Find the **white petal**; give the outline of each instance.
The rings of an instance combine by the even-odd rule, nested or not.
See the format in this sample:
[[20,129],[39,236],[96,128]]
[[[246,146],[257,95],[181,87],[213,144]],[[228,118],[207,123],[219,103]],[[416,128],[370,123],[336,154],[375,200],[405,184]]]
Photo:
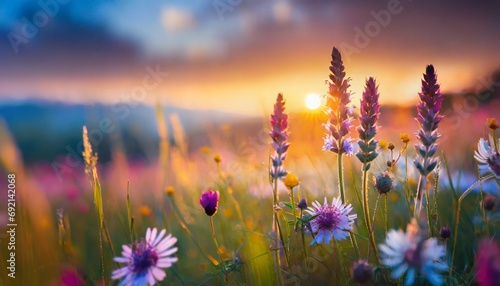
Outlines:
[[152,246],[156,246],[162,239],[166,232],[166,231],[164,228],[158,235],[152,244]]
[[116,280],[130,273],[128,266],[126,266],[115,270],[112,272],[112,276],[111,278],[112,280]]
[[166,275],[165,271],[164,271],[157,267],[154,267],[152,270],[152,274],[153,274],[157,281],[162,281],[166,276]]
[[148,242],[151,246],[153,242],[156,238],[157,232],[157,228],[153,228],[150,236],[149,239],[146,239],[147,243]]
[[399,265],[404,262],[404,260],[402,256],[401,257],[397,257],[385,258],[381,259],[382,264],[389,267],[395,267]]
[[122,245],[122,250],[123,248],[122,255],[124,257],[131,257],[132,251],[132,249],[127,245]]
[[149,242],[151,235],[151,228],[147,228],[146,234],[145,238],[146,242]]
[[147,276],[147,280],[150,285],[155,285],[155,281],[156,283],[155,279],[154,275],[153,275],[151,270],[149,270],[146,276]]
[[158,256],[161,257],[168,256],[173,254],[177,252],[178,250],[177,246],[176,248],[168,249],[163,252],[158,253]]
[[164,257],[159,259],[156,265],[156,267],[163,268],[168,268],[172,266],[172,264],[178,261],[178,258],[176,257]]
[[177,238],[173,237],[171,237],[170,235],[168,236],[156,246],[158,252],[160,252],[166,249],[167,249],[172,246],[177,242]]
[[402,274],[408,269],[408,265],[405,263],[399,266],[391,273],[391,277],[393,278],[397,278],[401,277]]
[[130,258],[124,257],[116,257],[113,259],[115,262],[122,263],[128,263],[132,260]]

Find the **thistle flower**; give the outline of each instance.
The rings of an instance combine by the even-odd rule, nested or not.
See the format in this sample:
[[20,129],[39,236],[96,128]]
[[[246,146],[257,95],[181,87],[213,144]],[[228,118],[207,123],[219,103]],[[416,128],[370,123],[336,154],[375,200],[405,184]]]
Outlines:
[[479,245],[479,249],[475,258],[476,262],[475,264],[477,270],[476,281],[479,286],[493,286],[500,285],[500,247],[498,243],[494,241],[487,239],[483,239]]
[[305,198],[302,198],[298,204],[297,207],[302,210],[304,210],[308,208],[308,206],[307,202]]
[[349,232],[352,228],[352,225],[357,217],[357,214],[349,215],[353,208],[351,204],[347,205],[343,204],[340,198],[333,198],[331,206],[328,203],[325,196],[323,206],[317,201],[312,203],[313,206],[308,208],[307,212],[316,217],[310,222],[312,232],[316,234],[310,245],[324,243],[328,245],[332,237],[338,240],[343,240],[349,236]]
[[271,130],[269,134],[272,139],[271,145],[275,152],[271,157],[272,165],[270,172],[270,176],[275,180],[279,178],[283,177],[287,175],[287,171],[283,168],[282,164],[283,160],[285,160],[287,153],[286,153],[290,144],[287,142],[288,132],[288,116],[285,112],[285,101],[283,98],[283,94],[279,93],[277,97],[276,102],[274,106],[274,112],[271,116],[270,125],[271,123]]
[[422,81],[422,88],[420,94],[419,92],[420,101],[417,107],[418,112],[417,121],[420,127],[417,133],[417,138],[421,143],[414,146],[418,157],[413,161],[422,176],[425,177],[434,170],[438,162],[437,158],[433,158],[436,152],[437,148],[436,142],[439,136],[437,132],[438,125],[443,117],[440,113],[443,97],[440,91],[440,86],[437,82],[437,76],[434,68],[432,65],[428,65]]
[[360,284],[364,284],[369,282],[373,280],[374,274],[374,267],[366,261],[364,260],[360,260],[356,262],[355,262],[350,270],[352,279],[356,282]]
[[478,161],[481,172],[489,172],[493,173],[496,177],[500,179],[500,157],[499,150],[497,149],[500,144],[500,139],[498,139],[495,145],[495,140],[490,134],[489,139],[489,143],[482,138],[479,141],[478,146],[478,150],[474,152],[474,158]]
[[426,240],[420,235],[417,223],[415,219],[408,225],[406,233],[401,230],[389,230],[385,243],[379,245],[381,252],[381,264],[395,269],[391,274],[391,278],[396,279],[400,278],[406,271],[406,277],[404,285],[414,285],[416,274],[419,273],[429,281],[433,285],[443,285],[443,279],[438,273],[448,269],[448,265],[444,264],[441,260],[445,253],[445,249],[442,245],[438,245],[436,238],[431,238]]
[[178,240],[170,234],[164,238],[166,230],[162,230],[157,236],[157,228],[148,228],[145,239],[137,242],[131,247],[127,245],[123,245],[122,257],[115,257],[114,261],[127,264],[127,265],[112,272],[112,279],[115,280],[125,277],[125,279],[121,281],[119,285],[155,285],[156,281],[162,281],[166,276],[166,272],[160,268],[168,268],[179,259],[175,257],[171,257],[178,249],[172,247]]
[[356,155],[359,160],[366,165],[365,170],[370,169],[370,162],[374,160],[378,155],[376,149],[378,141],[375,138],[377,127],[377,122],[379,115],[380,106],[378,102],[379,97],[378,88],[374,78],[370,77],[366,82],[366,86],[362,96],[362,99],[360,103],[360,125],[357,129],[360,139],[358,142],[360,151]]
[[209,190],[208,192],[203,191],[199,201],[201,206],[204,208],[205,212],[208,216],[213,216],[217,211],[218,207],[218,203],[220,196],[218,191],[214,192],[213,190]]
[[496,204],[496,198],[493,196],[489,194],[488,194],[484,197],[483,202],[484,209],[490,211],[494,209]]
[[375,177],[375,188],[378,192],[380,194],[386,194],[390,192],[394,187],[394,183],[393,179],[389,173],[390,172],[385,171],[384,172]]
[[330,70],[333,73],[329,75],[330,80],[329,85],[329,90],[326,102],[326,112],[329,116],[327,123],[323,124],[327,131],[326,137],[324,139],[324,143],[323,150],[328,150],[338,154],[344,154],[351,155],[353,152],[351,138],[346,137],[350,130],[350,124],[352,113],[352,108],[347,105],[351,102],[351,93],[346,90],[350,87],[349,78],[345,79],[345,74],[344,67],[340,52],[334,47],[332,51],[332,58]]
[[447,226],[443,226],[440,230],[440,234],[441,238],[445,239],[445,240],[451,237],[451,231],[449,227]]

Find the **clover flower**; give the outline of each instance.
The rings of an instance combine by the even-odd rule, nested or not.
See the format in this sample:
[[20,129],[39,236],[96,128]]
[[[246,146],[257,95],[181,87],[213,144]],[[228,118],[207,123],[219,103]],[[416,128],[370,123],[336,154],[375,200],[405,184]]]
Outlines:
[[123,249],[121,257],[115,257],[114,261],[127,264],[127,265],[112,272],[112,279],[115,280],[125,277],[119,284],[120,286],[125,285],[155,285],[156,281],[162,281],[166,276],[166,272],[160,268],[168,268],[179,259],[175,257],[171,257],[178,249],[172,247],[178,240],[170,234],[165,237],[166,230],[162,230],[158,235],[156,228],[148,228],[146,232],[146,238],[135,243],[131,247],[127,245],[122,246]]
[[331,73],[329,77],[331,81],[329,81],[329,91],[326,97],[326,112],[329,116],[327,123],[323,124],[327,131],[328,132],[324,140],[323,150],[328,150],[338,154],[344,154],[351,155],[353,152],[352,139],[347,136],[350,130],[350,122],[352,118],[352,108],[347,105],[351,103],[351,94],[347,89],[350,87],[349,78],[345,79],[345,74],[344,67],[340,52],[334,47],[332,51],[332,59],[330,69]]
[[310,222],[312,233],[316,234],[310,245],[324,243],[328,245],[333,236],[336,240],[342,240],[348,237],[354,221],[357,217],[357,214],[349,215],[353,208],[350,203],[349,205],[343,204],[340,198],[333,198],[331,206],[328,204],[326,196],[324,199],[324,204],[322,205],[317,201],[313,202],[311,207],[307,208],[307,212],[316,217]]

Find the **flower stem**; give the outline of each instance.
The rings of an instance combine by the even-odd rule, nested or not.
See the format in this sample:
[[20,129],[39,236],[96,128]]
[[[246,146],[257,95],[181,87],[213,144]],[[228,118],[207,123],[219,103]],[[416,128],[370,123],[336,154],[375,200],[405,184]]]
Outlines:
[[278,204],[278,189],[277,184],[278,182],[276,178],[274,178],[273,181],[273,229],[276,234],[276,238],[275,249],[274,253],[275,259],[276,268],[275,268],[278,281],[278,285],[282,285],[281,272],[281,265],[279,253],[279,240],[283,241],[282,240],[280,228],[278,220],[278,214],[275,208]]
[[[434,229],[432,221],[432,212],[430,202],[429,188],[427,187],[425,191],[426,205],[427,215],[429,227],[430,235],[430,237],[434,237]],[[437,181],[436,182],[437,184]]]
[[388,209],[387,198],[387,194],[385,194],[384,203],[385,219],[385,232],[387,235],[389,226],[388,217]]
[[369,209],[368,191],[368,187],[367,176],[368,172],[366,169],[366,163],[364,163],[363,166],[363,181],[362,185],[363,199],[363,207],[365,219],[365,221],[367,228],[369,234],[371,247],[373,248],[374,253],[377,264],[379,263],[378,260],[378,252],[375,241],[373,229],[371,223]]
[[289,189],[290,193],[290,196],[292,207],[293,220],[294,224],[294,229],[297,224],[296,210],[296,206],[295,204],[293,188],[291,188]]
[[405,150],[405,185],[407,196],[407,200],[408,202],[411,195],[410,193],[411,191],[408,184],[408,154],[407,147],[408,143],[406,143]]
[[[344,186],[343,175],[343,166],[342,155],[339,151],[338,156],[338,177],[340,194],[342,203],[344,204],[346,203]],[[340,142],[339,143],[340,145]]]
[[[484,206],[484,199],[483,186],[481,182],[480,185],[480,197],[481,203],[480,205],[481,213],[483,221],[483,226],[485,229],[487,237],[488,236],[490,235],[489,232],[489,228],[487,222],[486,214]],[[478,177],[480,177],[480,171],[478,167]]]
[[305,239],[304,226],[302,221],[303,215],[303,211],[301,208],[300,212],[301,224],[301,229],[302,246],[304,255],[304,259],[305,267],[308,277],[309,279],[310,277],[309,270],[307,260],[307,249]]
[[210,218],[211,231],[212,235],[216,248],[218,254],[220,259],[220,263],[223,269],[224,275],[225,273],[225,285],[228,285],[228,274],[226,271],[226,269],[224,261],[221,254],[218,242],[216,236],[213,220],[213,216],[208,217]]
[[203,250],[203,249],[198,242],[194,237],[189,229],[184,222],[179,214],[179,211],[175,203],[175,202],[174,198],[169,196],[168,198],[168,202],[171,207],[173,211],[174,216],[177,221],[179,225],[193,241],[202,254],[214,265],[217,265],[218,263],[215,258],[214,258]]
[[426,187],[426,178],[420,174],[419,181],[417,188],[417,193],[415,199],[414,214],[414,218],[418,219],[420,215],[422,206],[423,195],[422,191],[423,192]]
[[454,261],[456,248],[458,233],[458,229],[460,220],[460,216],[461,204],[463,200],[477,185],[482,183],[489,179],[494,178],[494,174],[490,174],[486,176],[481,178],[469,187],[460,197],[458,201],[456,217],[455,229],[454,234],[454,240],[452,254],[450,270],[450,275],[451,275],[453,268]]

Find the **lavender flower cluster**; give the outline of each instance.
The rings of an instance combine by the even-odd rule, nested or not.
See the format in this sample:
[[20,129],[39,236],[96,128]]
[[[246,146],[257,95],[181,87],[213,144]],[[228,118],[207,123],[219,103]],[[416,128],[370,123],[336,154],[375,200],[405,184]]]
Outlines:
[[331,82],[329,82],[329,91],[326,97],[326,112],[329,116],[328,122],[324,124],[324,126],[328,132],[324,140],[323,150],[328,150],[338,154],[345,154],[350,155],[353,153],[353,149],[351,141],[352,139],[347,136],[350,130],[352,115],[352,108],[348,106],[351,101],[351,95],[348,89],[350,87],[349,78],[345,79],[345,74],[344,67],[340,52],[334,47],[332,51],[332,58],[330,70],[333,73],[329,75]]

